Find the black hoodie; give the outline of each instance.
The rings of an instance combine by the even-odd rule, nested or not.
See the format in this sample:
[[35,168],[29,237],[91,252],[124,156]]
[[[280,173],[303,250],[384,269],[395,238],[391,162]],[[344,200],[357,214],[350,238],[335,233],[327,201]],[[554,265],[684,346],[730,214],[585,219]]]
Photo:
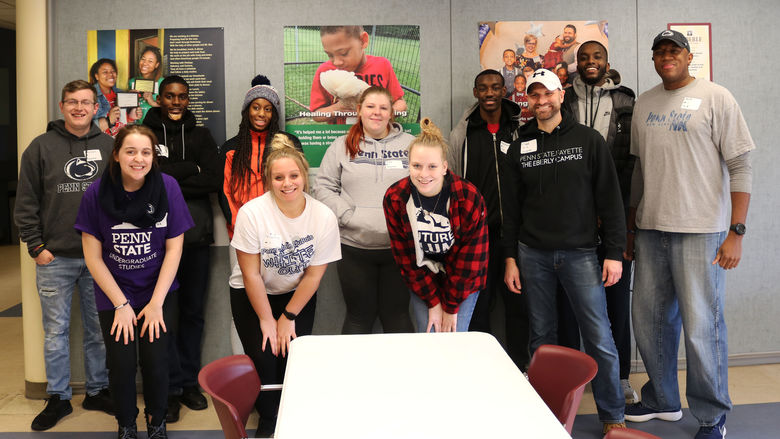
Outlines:
[[549,133],[540,130],[535,118],[518,129],[518,137],[510,146],[501,163],[504,218],[502,240],[505,257],[517,258],[517,241],[522,242],[532,248],[547,250],[562,250],[595,247],[599,244],[599,217],[607,258],[620,261],[625,244],[625,222],[619,184],[611,155],[601,135],[596,131],[578,123],[568,112],[562,111],[562,123]]
[[196,126],[196,118],[189,110],[185,110],[180,120],[174,121],[163,116],[160,107],[154,107],[149,110],[142,123],[153,130],[158,139],[159,162],[161,171],[175,178],[179,184],[195,224],[193,228],[185,232],[184,240],[186,245],[207,245],[213,242],[213,216],[208,194],[218,191],[222,182],[221,170],[219,166],[218,149],[214,140],[207,128]]

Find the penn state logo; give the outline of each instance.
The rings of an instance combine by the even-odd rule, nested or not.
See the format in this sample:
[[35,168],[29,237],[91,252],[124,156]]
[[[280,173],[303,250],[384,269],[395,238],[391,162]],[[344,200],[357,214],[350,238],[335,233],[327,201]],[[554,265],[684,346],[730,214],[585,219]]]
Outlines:
[[152,204],[148,203],[147,206],[146,210],[149,215],[153,215],[155,211],[155,208]]
[[64,165],[64,171],[67,176],[73,180],[78,181],[84,181],[89,180],[96,176],[99,169],[95,161],[89,161],[84,157],[73,157]]

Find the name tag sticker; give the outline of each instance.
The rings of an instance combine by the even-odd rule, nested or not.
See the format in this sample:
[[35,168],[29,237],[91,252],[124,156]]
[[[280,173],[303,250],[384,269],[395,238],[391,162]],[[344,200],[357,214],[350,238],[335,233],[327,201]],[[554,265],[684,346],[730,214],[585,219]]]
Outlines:
[[694,111],[698,110],[701,104],[702,100],[698,98],[685,97],[682,103],[681,108],[681,109],[686,110],[690,110]]
[[101,151],[97,149],[92,149],[94,150],[87,150],[86,153],[86,160],[89,161],[101,161],[102,159]]
[[158,144],[157,146],[158,154],[159,156],[164,157],[169,157],[169,151],[167,146],[162,144]]
[[531,139],[533,140],[526,141],[521,143],[521,154],[536,152],[538,148],[536,139]]
[[268,232],[264,238],[262,248],[272,248],[279,247],[282,243],[282,239],[279,234],[272,232]]
[[506,154],[510,145],[510,143],[503,141],[501,141],[500,144],[500,151],[504,154]]
[[390,159],[392,160],[387,160],[385,161],[385,165],[386,169],[404,169],[402,160],[398,159]]

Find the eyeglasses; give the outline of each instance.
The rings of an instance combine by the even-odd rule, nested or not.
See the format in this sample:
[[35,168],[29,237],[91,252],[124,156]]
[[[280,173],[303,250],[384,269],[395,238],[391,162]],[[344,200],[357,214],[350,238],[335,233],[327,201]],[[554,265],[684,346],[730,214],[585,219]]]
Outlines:
[[77,107],[79,104],[84,107],[89,107],[93,106],[96,102],[89,100],[81,100],[81,101],[73,99],[69,99],[62,101],[65,106],[73,107]]

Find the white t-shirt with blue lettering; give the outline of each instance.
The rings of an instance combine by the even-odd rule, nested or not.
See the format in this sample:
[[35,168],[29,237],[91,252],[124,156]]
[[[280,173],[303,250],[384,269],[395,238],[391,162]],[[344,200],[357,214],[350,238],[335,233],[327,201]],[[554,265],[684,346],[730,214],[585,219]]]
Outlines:
[[[341,253],[338,223],[335,214],[324,204],[305,194],[306,205],[302,214],[296,218],[288,218],[281,211],[269,192],[243,205],[237,215],[231,246],[242,252],[261,255],[261,274],[267,293],[271,295],[287,293],[296,289],[307,267],[327,264],[341,259]],[[245,288],[240,268],[237,263],[233,269],[229,282],[232,288]]]

